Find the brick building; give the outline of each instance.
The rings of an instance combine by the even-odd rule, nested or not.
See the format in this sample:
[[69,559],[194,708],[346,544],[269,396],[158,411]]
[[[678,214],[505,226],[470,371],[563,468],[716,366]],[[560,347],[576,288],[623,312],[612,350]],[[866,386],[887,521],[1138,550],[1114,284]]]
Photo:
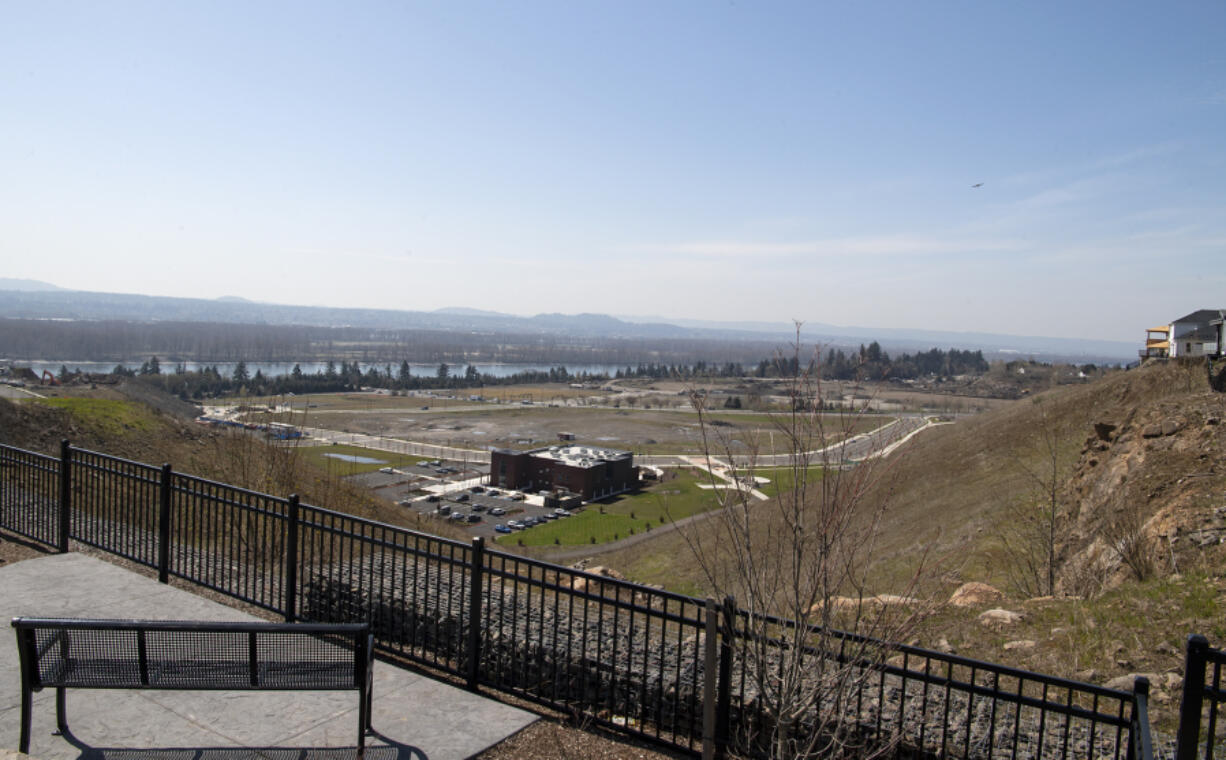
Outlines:
[[632,453],[605,448],[576,445],[565,445],[522,451],[495,449],[491,453],[490,485],[512,489],[536,491],[545,490],[566,490],[581,495],[585,501],[601,498],[638,487],[639,479],[638,467],[634,466]]

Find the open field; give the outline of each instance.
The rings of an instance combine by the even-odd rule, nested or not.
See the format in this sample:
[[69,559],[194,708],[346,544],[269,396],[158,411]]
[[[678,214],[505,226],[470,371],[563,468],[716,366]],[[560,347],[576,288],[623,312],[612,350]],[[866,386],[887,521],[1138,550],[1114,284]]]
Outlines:
[[[391,452],[379,451],[355,446],[339,445],[325,446],[299,446],[297,450],[313,464],[333,475],[347,476],[376,471],[384,467],[398,467],[412,465],[424,460],[422,457],[404,455]],[[358,460],[348,461],[340,457],[356,457]],[[360,459],[374,459],[374,462],[364,462]]]
[[[391,437],[411,441],[465,448],[529,448],[558,443],[560,433],[574,433],[576,443],[631,451],[637,454],[700,453],[703,447],[703,433],[698,414],[692,410],[676,410],[533,404],[502,404],[449,400],[449,406],[439,408],[436,399],[396,397],[372,394],[324,394],[295,398],[293,414],[249,415],[251,421],[278,421],[339,431]],[[707,413],[708,435],[723,435],[736,453],[785,451],[772,415],[759,412],[721,410]],[[828,418],[828,443],[841,436],[862,433],[892,422],[893,417],[872,414],[842,415],[832,413]]]
[[624,494],[589,504],[570,517],[550,522],[513,535],[502,536],[497,541],[502,544],[532,546],[601,544],[660,528],[668,523],[717,507],[718,503],[711,491],[698,486],[707,479],[702,475],[691,471],[685,471],[665,481],[654,484],[636,493]]

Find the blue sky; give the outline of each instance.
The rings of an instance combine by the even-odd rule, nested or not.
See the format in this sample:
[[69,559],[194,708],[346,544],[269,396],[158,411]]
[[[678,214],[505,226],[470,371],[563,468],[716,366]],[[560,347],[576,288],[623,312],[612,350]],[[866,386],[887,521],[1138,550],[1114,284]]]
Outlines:
[[205,297],[232,295],[273,302],[416,309],[463,306],[526,314],[550,311],[963,330],[1141,340],[1147,327],[1198,309],[1226,306],[1226,3],[681,2],[27,3],[6,0],[0,6],[0,276],[37,279],[76,289]]

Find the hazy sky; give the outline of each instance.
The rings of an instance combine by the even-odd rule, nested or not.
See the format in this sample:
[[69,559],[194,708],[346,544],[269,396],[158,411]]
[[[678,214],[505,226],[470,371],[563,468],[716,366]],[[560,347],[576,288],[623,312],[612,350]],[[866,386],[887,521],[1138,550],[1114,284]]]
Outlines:
[[1226,308],[1226,2],[680,2],[249,2],[0,2],[0,276],[39,279],[69,288],[211,298],[226,295],[286,303],[419,309],[465,306],[525,314],[558,311],[952,329],[1142,340],[1144,328],[1201,308]]

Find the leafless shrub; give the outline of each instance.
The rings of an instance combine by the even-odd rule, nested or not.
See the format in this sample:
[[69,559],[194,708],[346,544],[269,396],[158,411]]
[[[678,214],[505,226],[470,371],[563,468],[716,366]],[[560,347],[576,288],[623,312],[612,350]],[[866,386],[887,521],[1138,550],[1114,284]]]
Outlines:
[[[754,728],[732,732],[740,751],[778,758],[851,756],[866,757],[888,750],[890,742],[863,744],[857,717],[836,706],[855,703],[852,697],[886,655],[880,641],[899,641],[915,622],[914,610],[906,605],[883,604],[869,592],[867,572],[888,500],[890,460],[870,455],[852,460],[856,432],[866,419],[865,407],[827,415],[816,362],[801,363],[798,324],[797,341],[787,362],[796,369],[784,384],[789,410],[772,414],[768,433],[734,444],[727,429],[709,424],[705,395],[695,392],[690,398],[702,421],[705,463],[711,489],[721,508],[702,530],[682,531],[712,590],[736,601],[744,633],[734,639],[737,661],[764,717]],[[765,494],[754,479],[768,468],[775,484]],[[861,633],[869,638],[844,638],[836,627]],[[909,599],[915,579],[900,596]],[[828,655],[842,651],[843,660]]]

